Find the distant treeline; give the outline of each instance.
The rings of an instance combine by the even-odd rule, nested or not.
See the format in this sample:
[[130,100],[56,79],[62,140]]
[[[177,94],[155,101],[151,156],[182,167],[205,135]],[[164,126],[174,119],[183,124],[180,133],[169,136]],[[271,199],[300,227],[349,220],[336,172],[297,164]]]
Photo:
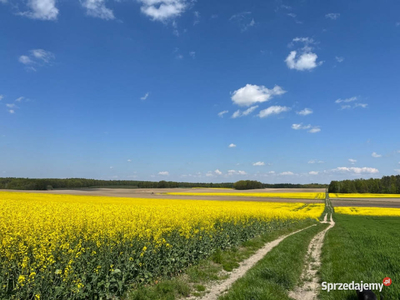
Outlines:
[[[0,189],[32,190],[63,189],[81,188],[100,187],[125,188],[190,188],[194,187],[215,188],[233,188],[235,183],[199,183],[185,182],[163,181],[143,181],[121,180],[101,180],[78,178],[52,179],[10,178],[0,178]],[[268,184],[258,183],[257,188],[322,188],[327,187],[326,185],[316,184],[307,184],[303,185],[299,184]]]
[[380,179],[360,179],[352,180],[336,181],[332,181],[329,186],[329,193],[371,193],[394,194],[400,194],[400,174],[395,176],[385,176]]

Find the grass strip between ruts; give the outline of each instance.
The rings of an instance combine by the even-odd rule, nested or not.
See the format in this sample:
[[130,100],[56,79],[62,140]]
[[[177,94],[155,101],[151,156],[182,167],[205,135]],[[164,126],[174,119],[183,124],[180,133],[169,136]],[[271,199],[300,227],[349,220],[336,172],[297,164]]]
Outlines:
[[318,225],[307,229],[291,236],[283,240],[279,245],[274,248],[261,260],[241,278],[237,280],[225,295],[220,297],[221,300],[259,300],[257,299],[279,300],[290,299],[288,295],[288,291],[293,289],[299,281],[305,262],[308,247],[312,239],[317,233],[326,228],[329,224],[318,224]]

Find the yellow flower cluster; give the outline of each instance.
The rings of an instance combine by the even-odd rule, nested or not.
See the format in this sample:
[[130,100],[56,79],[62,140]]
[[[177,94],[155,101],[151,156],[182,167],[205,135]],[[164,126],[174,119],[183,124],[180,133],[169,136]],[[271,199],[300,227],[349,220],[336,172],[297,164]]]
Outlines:
[[180,192],[168,192],[167,195],[193,196],[227,196],[250,197],[262,197],[269,198],[292,199],[317,199],[321,200],[325,199],[325,193],[306,192],[292,193],[255,193],[247,192],[249,193],[235,192],[234,193],[230,192],[226,193],[226,192],[211,193],[207,192],[202,193]]
[[[167,249],[182,249],[205,238],[213,238],[223,223],[246,228],[257,222],[262,223],[318,218],[324,209],[324,204],[240,202],[185,200],[123,198],[111,197],[62,195],[34,193],[0,192],[0,282],[3,286],[3,297],[6,290],[10,290],[9,282],[13,282],[13,292],[17,291],[17,298],[39,297],[46,286],[64,286],[68,292],[79,294],[86,284],[83,280],[88,280],[87,274],[91,274],[92,281],[100,272],[107,278],[118,275],[122,266],[131,266],[132,272],[136,272],[158,251],[170,251]],[[18,294],[18,290],[34,293],[35,294]],[[74,298],[71,293],[62,297]],[[114,263],[120,263],[117,269]],[[182,243],[181,239],[189,241]],[[175,241],[181,241],[180,246]]]
[[353,215],[374,216],[391,216],[400,217],[400,208],[390,208],[368,207],[335,207],[335,212],[341,214]]
[[400,198],[400,194],[380,194],[362,193],[329,193],[329,197],[332,198]]

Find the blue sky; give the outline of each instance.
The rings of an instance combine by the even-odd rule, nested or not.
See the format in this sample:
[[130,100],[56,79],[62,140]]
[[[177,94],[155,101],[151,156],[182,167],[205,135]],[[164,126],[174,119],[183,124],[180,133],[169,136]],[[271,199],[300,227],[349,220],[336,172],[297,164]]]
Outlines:
[[400,1],[270,1],[102,0],[61,1],[53,0],[0,0],[0,176],[25,177],[81,177],[103,179],[169,180],[207,182],[235,181],[241,179],[256,179],[263,182],[324,183],[334,179],[378,177],[400,173],[399,100]]

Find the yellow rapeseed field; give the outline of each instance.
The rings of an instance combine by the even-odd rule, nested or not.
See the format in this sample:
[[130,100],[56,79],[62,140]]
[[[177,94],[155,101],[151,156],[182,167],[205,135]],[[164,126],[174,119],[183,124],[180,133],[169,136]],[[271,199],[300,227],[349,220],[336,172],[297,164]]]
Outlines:
[[250,193],[244,193],[236,192],[238,193],[226,192],[228,193],[222,192],[215,193],[209,192],[202,193],[182,192],[168,192],[167,195],[195,196],[227,196],[250,197],[262,197],[271,198],[294,199],[318,199],[322,200],[325,199],[325,193],[308,192],[294,193],[254,193],[248,192]]
[[393,216],[400,217],[400,208],[389,208],[369,207],[335,207],[335,212],[337,213],[351,215],[355,215],[374,216]]
[[400,194],[379,194],[361,193],[329,193],[329,197],[332,198],[400,198]]
[[324,209],[323,204],[238,202],[186,200],[146,199],[63,195],[10,192],[0,192],[0,298],[23,299],[82,299],[120,295],[130,283],[147,281],[156,276],[178,273],[184,267],[210,255],[217,248],[225,248],[264,232],[307,219],[319,217]]

